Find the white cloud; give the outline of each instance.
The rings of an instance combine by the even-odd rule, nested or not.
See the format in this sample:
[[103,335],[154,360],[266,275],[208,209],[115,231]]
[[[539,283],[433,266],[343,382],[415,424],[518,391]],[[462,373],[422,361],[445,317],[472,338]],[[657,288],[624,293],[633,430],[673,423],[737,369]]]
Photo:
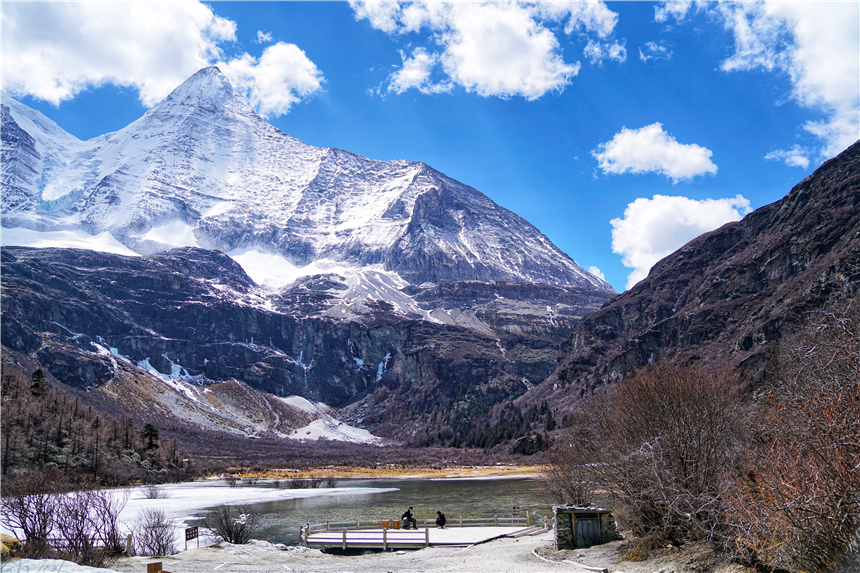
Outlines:
[[692,4],[691,0],[668,0],[659,5],[655,6],[655,21],[659,23],[664,23],[673,18],[679,22],[684,20]]
[[322,80],[322,74],[318,69],[296,45],[280,42],[266,48],[260,58],[256,59],[247,54],[240,58],[218,64],[222,72],[230,79],[236,91],[244,96],[253,107],[263,116],[286,114],[292,105],[319,90]]
[[639,49],[640,60],[645,63],[652,59],[663,60],[667,60],[671,59],[673,52],[669,50],[666,46],[652,42],[646,42],[643,48]]
[[608,59],[621,63],[625,61],[627,57],[626,48],[621,44],[617,42],[609,43],[590,40],[584,49],[584,54],[592,64],[599,63]]
[[[769,72],[787,74],[792,84],[792,97],[798,104],[823,114],[822,120],[806,123],[803,128],[821,140],[821,157],[829,157],[839,153],[860,138],[860,36],[860,2],[771,2],[743,2],[697,3],[697,7],[719,19],[734,36],[734,53],[722,63],[722,69],[729,72],[763,69]],[[673,17],[681,21],[685,18],[689,5],[683,9],[673,2],[667,2],[656,14],[665,21]]]
[[681,144],[664,131],[661,123],[655,123],[637,130],[624,128],[608,142],[600,145],[592,154],[599,162],[599,166],[605,174],[640,173],[654,172],[663,174],[676,181],[708,173],[715,174],[718,168],[710,159],[713,152],[696,144]]
[[429,53],[423,47],[418,47],[413,51],[412,56],[408,58],[402,51],[403,66],[391,76],[388,91],[399,94],[411,88],[415,88],[425,94],[446,92],[451,90],[452,82],[432,83],[431,78],[432,71],[439,63],[438,55]]
[[[133,2],[34,2],[4,3],[2,18],[2,54],[3,88],[15,95],[29,95],[56,105],[91,87],[112,84],[137,89],[140,101],[147,106],[153,106],[199,69],[218,63],[229,77],[228,69],[241,70],[246,74],[241,78],[230,78],[261,112],[284,113],[289,107],[284,101],[308,93],[308,68],[314,65],[306,59],[285,57],[286,50],[281,48],[267,56],[265,52],[258,62],[246,54],[234,61],[224,63],[222,44],[236,41],[236,23],[215,14],[210,7],[196,0],[178,2],[137,3]],[[277,70],[272,67],[276,65],[298,65],[298,70]],[[261,68],[249,71],[248,62],[253,62]],[[287,95],[277,92],[286,89]]]
[[[579,62],[565,62],[558,38],[550,28],[557,23],[564,23],[564,33],[595,34],[602,39],[609,38],[618,17],[601,2],[461,2],[413,2],[405,4],[350,1],[357,20],[367,19],[373,27],[393,35],[403,35],[429,29],[434,46],[421,46],[414,50],[412,58],[404,58],[404,66],[389,78],[389,91],[400,93],[405,89],[414,88],[426,92],[446,91],[455,84],[483,96],[520,96],[530,100],[536,99],[550,91],[562,90],[580,70]],[[429,84],[430,69],[438,63],[450,80]],[[607,57],[621,58],[624,50],[620,44],[605,41]]]
[[388,33],[394,33],[398,28],[398,17],[401,10],[398,1],[363,1],[349,0],[349,5],[353,10],[357,20],[368,19],[372,27]]
[[808,168],[810,163],[807,150],[798,145],[794,145],[791,149],[785,150],[775,150],[765,155],[765,159],[770,160],[783,161],[786,165],[795,167]]
[[257,38],[256,42],[259,44],[268,43],[272,41],[272,34],[268,32],[264,32],[261,30],[257,30]]
[[599,278],[604,281],[606,281],[606,278],[604,274],[598,267],[594,266],[590,266],[587,270],[589,273]]
[[728,222],[740,220],[750,209],[749,201],[740,195],[733,198],[697,201],[686,197],[654,195],[652,199],[640,198],[627,205],[622,218],[611,219],[613,252],[622,255],[622,264],[635,270],[628,276],[626,287],[628,289],[647,276],[652,266],[661,259],[675,251],[697,236],[715,229]]

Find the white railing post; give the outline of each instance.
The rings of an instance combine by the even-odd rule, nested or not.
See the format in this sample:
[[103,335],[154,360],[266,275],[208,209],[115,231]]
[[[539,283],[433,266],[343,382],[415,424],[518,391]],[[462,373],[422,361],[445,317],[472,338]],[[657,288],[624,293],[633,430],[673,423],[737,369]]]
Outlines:
[[498,516],[496,515],[494,515],[494,526],[498,526]]
[[342,546],[343,550],[346,550],[347,548],[347,532],[345,528],[343,531],[343,542],[342,540],[343,545]]
[[425,526],[425,547],[429,547],[429,528],[426,528]]
[[387,550],[387,533],[388,529],[386,528],[384,529],[383,530],[383,549],[384,551]]

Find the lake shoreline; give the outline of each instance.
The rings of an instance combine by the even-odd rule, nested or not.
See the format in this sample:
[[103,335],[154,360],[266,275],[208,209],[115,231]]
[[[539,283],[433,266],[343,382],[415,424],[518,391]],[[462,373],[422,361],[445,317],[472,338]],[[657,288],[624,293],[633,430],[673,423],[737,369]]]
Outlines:
[[511,479],[519,478],[530,479],[541,477],[546,466],[535,465],[531,466],[505,465],[487,466],[471,466],[421,467],[409,468],[390,466],[374,467],[350,466],[331,466],[300,469],[274,469],[259,471],[240,469],[230,472],[230,475],[240,479],[308,479],[332,477],[339,479],[372,479],[377,478],[418,479]]

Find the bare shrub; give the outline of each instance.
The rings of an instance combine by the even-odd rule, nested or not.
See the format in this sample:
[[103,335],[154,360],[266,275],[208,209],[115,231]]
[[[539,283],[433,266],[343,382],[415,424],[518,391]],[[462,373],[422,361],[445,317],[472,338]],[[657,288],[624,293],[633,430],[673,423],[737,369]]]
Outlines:
[[738,378],[728,370],[654,363],[635,373],[617,386],[568,418],[569,426],[551,458],[552,463],[546,479],[548,489],[554,490],[556,497],[574,503],[587,502],[595,487],[604,490],[624,504],[627,524],[639,537],[659,535],[671,542],[681,542],[692,539],[729,540],[723,525],[724,496],[742,449],[747,406]]
[[32,558],[45,558],[51,553],[47,540],[54,528],[62,499],[62,494],[69,490],[69,485],[64,474],[54,469],[47,468],[41,471],[31,470],[19,471],[4,479],[2,485],[2,503],[0,513],[0,521],[7,530],[23,532],[24,541],[21,556]]
[[854,570],[860,563],[860,427],[860,312],[850,308],[845,312],[823,314],[782,360],[783,374],[770,391],[768,406],[761,416],[760,446],[752,452],[732,503],[733,519],[740,551],[751,561],[763,562],[769,566],[820,572]]
[[175,519],[168,516],[162,509],[152,508],[144,510],[132,525],[134,549],[137,555],[154,556],[166,556],[176,553],[175,539],[174,532],[177,526]]
[[323,478],[319,477],[305,478],[300,478],[296,477],[289,480],[288,485],[289,489],[315,489],[320,487],[323,482]]
[[90,520],[93,537],[101,542],[109,556],[119,556],[124,550],[123,542],[125,537],[119,527],[119,515],[127,503],[132,491],[131,489],[115,490],[99,490],[90,491],[92,510],[90,514]]
[[251,513],[249,506],[243,505],[219,505],[208,512],[201,521],[201,525],[209,534],[229,543],[238,544],[243,544],[250,540],[251,536],[257,529],[259,522],[258,517]]
[[325,488],[336,488],[339,481],[337,477],[332,475],[328,475],[323,480],[323,484]]
[[124,549],[121,532],[118,523],[118,516],[128,499],[131,490],[125,490],[120,496],[106,490],[79,490],[62,496],[55,520],[55,532],[60,540],[54,548],[61,558],[83,565],[101,567],[109,558],[119,556]]
[[155,484],[147,484],[142,487],[143,494],[145,499],[165,499],[169,497],[168,493],[161,488]]

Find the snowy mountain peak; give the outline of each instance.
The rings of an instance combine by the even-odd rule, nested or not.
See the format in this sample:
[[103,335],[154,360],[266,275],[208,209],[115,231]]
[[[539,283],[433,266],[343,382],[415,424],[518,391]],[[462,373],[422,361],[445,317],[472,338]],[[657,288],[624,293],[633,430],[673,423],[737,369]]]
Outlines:
[[79,240],[111,244],[113,252],[148,254],[182,246],[201,247],[238,255],[253,253],[266,257],[293,279],[310,273],[317,263],[344,268],[350,276],[365,269],[389,274],[392,284],[439,284],[460,281],[500,281],[528,284],[574,285],[612,292],[607,283],[583,270],[528,222],[499,206],[479,192],[421,163],[406,161],[377,161],[348,152],[311,146],[289,136],[270,125],[234,93],[230,82],[216,66],[198,71],[137,121],[118,131],[83,143],[59,129],[42,128],[34,119],[36,112],[16,102],[3,110],[3,177],[15,185],[15,192],[2,194],[3,244],[44,245],[48,234],[58,232],[65,242],[71,233]]
[[217,67],[213,66],[200,70],[175,89],[163,100],[150,109],[141,119],[145,122],[156,118],[167,123],[175,123],[191,116],[196,116],[203,120],[210,119],[212,115],[220,115],[231,112],[248,117],[257,115],[235,96],[231,82]]
[[216,65],[201,69],[175,89],[161,103],[165,104],[175,102],[180,102],[186,105],[192,105],[202,102],[225,101],[233,96],[233,88],[229,80]]

